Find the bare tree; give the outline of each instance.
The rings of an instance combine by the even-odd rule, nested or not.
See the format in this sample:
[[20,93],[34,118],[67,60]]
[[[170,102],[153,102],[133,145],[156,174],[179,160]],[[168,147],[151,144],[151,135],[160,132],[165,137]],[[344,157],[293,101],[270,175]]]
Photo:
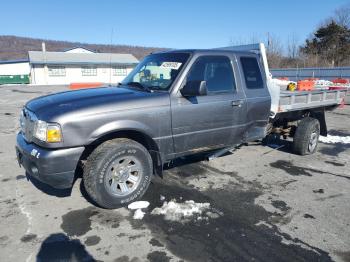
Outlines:
[[[277,68],[281,67],[283,59],[283,47],[281,42],[279,38],[272,34],[268,33],[267,36],[267,46],[266,44],[267,57],[269,65],[273,68]],[[239,37],[240,38],[235,38],[231,37],[229,43],[231,45],[244,45],[262,42],[266,42],[262,40],[263,38],[256,34],[253,34],[249,37],[245,38]],[[298,49],[297,42],[295,36],[295,56],[297,55]]]
[[288,37],[287,48],[287,54],[289,58],[293,59],[297,58],[299,51],[298,37],[297,37],[295,33],[294,33]]
[[261,37],[257,34],[253,34],[247,37],[230,37],[229,44],[230,46],[241,45],[245,45],[258,43],[262,42]]
[[340,25],[345,26],[348,28],[350,28],[350,4],[347,4],[339,8],[334,11],[334,18],[336,22]]
[[280,39],[275,36],[269,33],[267,35],[267,56],[269,64],[271,67],[272,68],[278,68],[280,67],[283,56],[283,49]]

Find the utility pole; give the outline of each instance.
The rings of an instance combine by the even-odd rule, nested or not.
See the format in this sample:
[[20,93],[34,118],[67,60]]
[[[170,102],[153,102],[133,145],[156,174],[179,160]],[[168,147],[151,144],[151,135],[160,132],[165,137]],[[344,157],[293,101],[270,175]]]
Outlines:
[[114,30],[112,27],[111,31],[110,52],[110,59],[109,68],[110,66],[109,71],[109,86],[113,85],[112,84],[112,53],[113,37]]
[[46,50],[46,46],[45,42],[42,42],[42,49],[44,61],[44,74],[45,84],[48,84],[48,79],[47,81],[48,75],[48,68],[47,63]]

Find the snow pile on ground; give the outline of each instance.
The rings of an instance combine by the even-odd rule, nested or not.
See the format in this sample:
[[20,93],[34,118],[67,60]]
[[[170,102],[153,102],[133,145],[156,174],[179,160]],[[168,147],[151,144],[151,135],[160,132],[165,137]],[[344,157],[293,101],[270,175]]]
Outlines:
[[133,219],[137,219],[139,220],[143,219],[143,218],[145,214],[145,212],[144,212],[140,209],[136,209],[136,210],[133,216]]
[[210,203],[197,203],[192,200],[185,201],[184,203],[178,203],[174,200],[172,200],[168,202],[166,201],[164,202],[162,207],[159,207],[152,210],[151,214],[154,215],[163,215],[166,220],[182,222],[185,222],[190,218],[196,215],[200,217],[202,213],[207,212],[210,208]]
[[137,210],[134,213],[133,218],[136,219],[143,219],[145,212],[142,211],[143,208],[146,208],[151,204],[147,201],[137,201],[128,205],[128,208],[132,210]]
[[150,204],[148,201],[135,201],[137,202],[132,202],[132,203],[128,205],[128,209],[134,210],[137,209],[147,208]]
[[333,136],[330,135],[326,136],[321,136],[319,137],[319,141],[323,143],[331,143],[329,144],[337,143],[346,144],[350,144],[350,136]]
[[[187,222],[193,218],[199,221],[207,221],[211,218],[214,219],[220,217],[222,214],[222,212],[215,210],[210,209],[210,203],[197,203],[192,200],[188,200],[182,203],[178,203],[174,199],[168,202],[166,201],[164,196],[160,196],[161,201],[164,201],[162,206],[153,209],[150,215],[164,215],[165,220],[181,222]],[[133,219],[141,220],[146,213],[141,209],[145,209],[151,204],[147,201],[137,201],[128,205],[128,209],[135,210],[133,215]]]

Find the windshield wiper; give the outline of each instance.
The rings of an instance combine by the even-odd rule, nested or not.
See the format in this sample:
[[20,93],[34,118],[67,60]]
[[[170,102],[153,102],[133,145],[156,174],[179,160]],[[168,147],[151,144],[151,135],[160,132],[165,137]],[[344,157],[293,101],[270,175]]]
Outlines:
[[126,83],[126,85],[138,88],[139,89],[143,90],[147,92],[152,92],[151,89],[146,86],[145,86],[138,82],[130,82]]
[[149,86],[148,88],[152,90],[153,92],[153,90],[160,91],[168,91],[160,86]]

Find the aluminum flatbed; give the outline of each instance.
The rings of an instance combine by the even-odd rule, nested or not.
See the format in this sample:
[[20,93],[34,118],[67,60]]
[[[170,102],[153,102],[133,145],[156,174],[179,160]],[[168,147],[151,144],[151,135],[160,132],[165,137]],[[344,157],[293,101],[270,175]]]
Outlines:
[[346,97],[347,91],[345,87],[344,90],[326,90],[304,91],[281,91],[279,86],[274,83],[269,69],[265,47],[263,43],[254,44],[237,46],[224,47],[219,49],[233,50],[240,51],[249,51],[260,54],[262,62],[264,66],[264,71],[266,76],[267,84],[271,97],[271,113],[270,118],[274,118],[278,113],[287,112],[317,108],[325,108],[340,105]]
[[333,106],[340,105],[343,101],[346,95],[347,90],[346,89],[342,90],[325,90],[305,91],[299,92],[301,91],[281,91],[280,94],[279,104],[278,108],[278,112],[287,112],[300,110],[314,108]]

